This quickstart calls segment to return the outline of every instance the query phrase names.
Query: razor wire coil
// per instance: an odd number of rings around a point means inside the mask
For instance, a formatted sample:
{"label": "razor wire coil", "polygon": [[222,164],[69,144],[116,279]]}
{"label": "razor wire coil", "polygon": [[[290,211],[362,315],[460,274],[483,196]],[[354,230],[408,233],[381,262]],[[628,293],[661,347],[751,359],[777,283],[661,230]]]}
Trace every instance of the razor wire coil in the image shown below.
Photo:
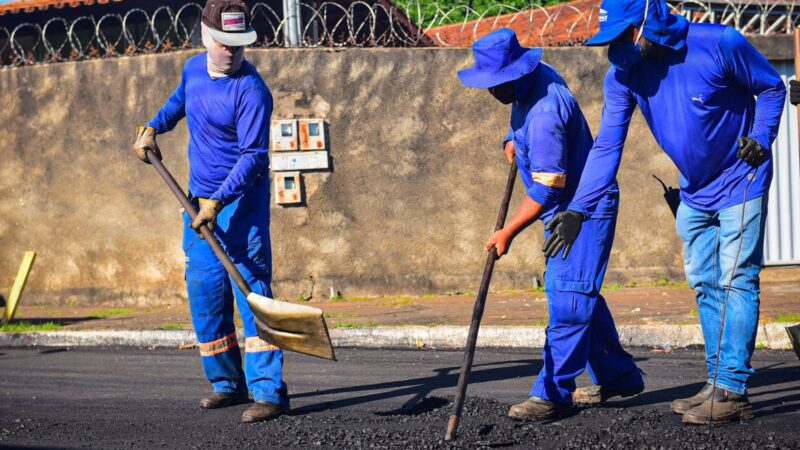
{"label": "razor wire coil", "polygon": [[[522,8],[500,3],[480,12],[465,4],[444,9],[438,5],[423,11],[419,2],[410,1],[407,8],[396,7],[387,1],[373,2],[358,0],[345,5],[331,1],[312,4],[300,1],[300,47],[386,47],[467,46],[489,31],[505,26],[514,28],[524,46],[579,45],[596,30],[599,1],[583,0],[549,6],[534,2]],[[0,26],[0,67],[8,67],[170,51],[201,47],[199,27],[203,4],[190,2],[176,8],[161,6],[151,11],[135,7],[123,13],[109,13],[98,16],[86,15],[70,20],[60,17],[51,18],[42,24],[22,22],[10,28]],[[682,0],[669,2],[673,10],[693,22],[718,23],[734,27],[742,33],[765,35],[788,34],[800,23],[800,2],[765,0]],[[255,3],[251,9],[251,25],[257,30],[258,38],[253,47],[286,47],[287,20],[266,3]]]}

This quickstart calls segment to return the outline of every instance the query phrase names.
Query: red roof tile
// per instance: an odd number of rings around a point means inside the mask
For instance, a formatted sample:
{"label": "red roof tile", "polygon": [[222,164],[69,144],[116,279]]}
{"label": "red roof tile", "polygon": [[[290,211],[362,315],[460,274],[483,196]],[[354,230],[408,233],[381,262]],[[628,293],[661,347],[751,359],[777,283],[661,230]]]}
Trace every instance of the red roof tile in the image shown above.
{"label": "red roof tile", "polygon": [[582,43],[598,31],[598,13],[601,0],[575,0],[568,3],[528,10],[461,23],[431,28],[425,34],[435,46],[469,47],[477,39],[499,28],[507,27],[515,31],[521,44],[528,47],[543,46],[573,45]]}
{"label": "red roof tile", "polygon": [[60,9],[66,6],[75,7],[86,5],[101,4],[106,4],[112,2],[119,2],[124,0],[18,0],[8,3],[0,4],[0,16],[9,13],[32,12],[39,10],[44,10],[52,8]]}

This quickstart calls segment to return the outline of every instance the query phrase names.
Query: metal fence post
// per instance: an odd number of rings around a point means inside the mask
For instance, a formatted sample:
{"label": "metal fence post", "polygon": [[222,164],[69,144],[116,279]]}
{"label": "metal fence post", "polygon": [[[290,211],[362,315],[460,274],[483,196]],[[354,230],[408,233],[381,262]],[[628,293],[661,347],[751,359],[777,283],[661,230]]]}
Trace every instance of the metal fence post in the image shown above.
{"label": "metal fence post", "polygon": [[299,47],[301,44],[301,27],[300,0],[283,0],[284,33],[285,43],[285,47]]}

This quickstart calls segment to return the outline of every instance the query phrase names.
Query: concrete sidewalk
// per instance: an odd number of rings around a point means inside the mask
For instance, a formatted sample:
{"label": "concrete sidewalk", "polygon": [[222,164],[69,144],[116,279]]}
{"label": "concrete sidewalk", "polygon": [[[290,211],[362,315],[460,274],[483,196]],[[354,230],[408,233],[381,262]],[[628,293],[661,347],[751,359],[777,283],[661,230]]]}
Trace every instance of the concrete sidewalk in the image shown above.
{"label": "concrete sidewalk", "polygon": [[[193,330],[87,330],[81,331],[0,332],[0,347],[80,347],[111,346],[191,349],[197,345]],[[406,326],[388,327],[375,327],[334,329],[330,332],[335,347],[381,348],[460,349],[465,345],[468,327],[460,326]],[[624,325],[619,327],[620,338],[626,347],[644,347],[668,352],[672,349],[703,345],[703,338],[699,325]],[[545,339],[545,326],[513,327],[486,326],[481,328],[477,346],[485,348],[523,348],[542,347]],[[759,325],[756,347],[760,349],[792,349],[784,324],[770,323]],[[239,339],[244,339],[239,329]]]}
{"label": "concrete sidewalk", "polygon": [[[417,296],[406,295],[315,299],[305,302],[323,309],[333,338],[337,346],[413,348],[459,348],[463,346],[475,299],[474,292],[454,292]],[[18,325],[0,327],[0,345],[42,345],[53,346],[120,345],[170,347],[193,344],[194,339],[188,305],[133,306],[108,304],[103,306],[21,306],[15,319]],[[610,285],[604,287],[603,293],[613,313],[623,341],[627,346],[676,348],[702,344],[694,292],[683,283],[665,282],[650,287]],[[547,317],[547,300],[544,292],[535,288],[490,292],[484,316],[479,344],[485,347],[532,347],[543,345]],[[790,345],[784,327],[800,322],[800,269],[766,269],[762,275],[761,320],[757,344],[759,348],[788,349]],[[28,299],[40,304],[42,299]]]}

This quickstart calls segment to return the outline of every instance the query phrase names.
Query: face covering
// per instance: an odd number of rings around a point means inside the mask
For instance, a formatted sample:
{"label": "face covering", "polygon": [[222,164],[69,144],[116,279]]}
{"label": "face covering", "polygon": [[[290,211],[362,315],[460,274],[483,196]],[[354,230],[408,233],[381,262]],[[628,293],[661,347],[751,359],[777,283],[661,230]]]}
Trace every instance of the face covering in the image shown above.
{"label": "face covering", "polygon": [[207,70],[211,78],[220,78],[230,76],[239,70],[244,60],[244,53],[245,47],[236,47],[233,53],[229,51],[227,47],[218,45],[211,36],[205,24],[201,23],[201,29],[202,43],[208,52],[207,61]]}
{"label": "face covering", "polygon": [[645,7],[644,17],[639,29],[637,36],[633,42],[621,42],[615,41],[610,44],[608,50],[608,58],[612,65],[621,70],[628,70],[643,59],[643,54],[642,47],[639,43],[643,33],[648,13],[649,5],[649,0],[648,0]]}
{"label": "face covering", "polygon": [[509,82],[499,85],[495,87],[489,88],[489,92],[499,101],[504,104],[509,104],[515,101],[515,90],[513,84]]}
{"label": "face covering", "polygon": [[628,70],[642,60],[641,46],[633,42],[614,42],[609,45],[608,52],[608,58],[612,65],[621,70]]}

